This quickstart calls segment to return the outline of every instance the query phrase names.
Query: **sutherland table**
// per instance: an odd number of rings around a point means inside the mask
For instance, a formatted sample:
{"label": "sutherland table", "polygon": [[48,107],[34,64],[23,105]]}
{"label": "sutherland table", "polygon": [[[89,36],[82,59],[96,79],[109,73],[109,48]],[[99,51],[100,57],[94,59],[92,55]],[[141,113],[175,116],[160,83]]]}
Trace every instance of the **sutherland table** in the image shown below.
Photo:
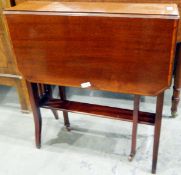
{"label": "sutherland table", "polygon": [[[34,116],[35,128],[36,145],[39,149],[41,145],[41,120],[40,107],[52,109],[57,119],[58,118],[56,110],[63,110],[65,126],[69,129],[70,126],[67,112],[79,112],[104,117],[129,121],[133,122],[131,152],[129,158],[131,161],[136,152],[137,123],[155,125],[153,151],[152,173],[156,173],[156,169],[162,114],[164,91],[170,86],[172,74],[173,61],[176,39],[178,21],[179,17],[178,13],[177,6],[173,4],[138,4],[116,3],[83,3],[73,2],[69,3],[51,2],[31,2],[24,3],[8,9],[4,12],[8,25],[13,47],[15,52],[19,70],[27,81]],[[83,87],[120,93],[134,94],[134,109],[130,110],[111,107],[71,101],[66,100],[65,94],[63,90],[65,86],[74,87]],[[157,98],[155,114],[146,112],[139,111],[140,96],[156,96]],[[52,96],[51,85],[58,85],[60,90],[60,99],[54,99]]]}

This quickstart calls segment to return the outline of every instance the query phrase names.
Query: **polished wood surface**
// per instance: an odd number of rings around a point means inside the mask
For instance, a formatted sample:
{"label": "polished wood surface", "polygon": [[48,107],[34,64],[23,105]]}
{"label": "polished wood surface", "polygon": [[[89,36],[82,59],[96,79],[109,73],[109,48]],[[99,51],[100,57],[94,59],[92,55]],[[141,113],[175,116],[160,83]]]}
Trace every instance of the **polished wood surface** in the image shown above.
{"label": "polished wood surface", "polygon": [[[154,137],[152,167],[152,173],[156,172],[163,105],[164,90],[170,86],[172,74],[173,61],[177,31],[178,23],[178,13],[163,13],[165,6],[159,5],[155,13],[156,6],[150,4],[151,13],[141,10],[138,14],[139,4],[130,8],[130,4],[127,4],[128,11],[133,8],[130,13],[125,13],[125,9],[121,12],[113,9],[117,7],[111,3],[101,4],[99,11],[95,3],[89,4],[76,3],[76,8],[72,13],[72,9],[75,3],[62,3],[61,7],[58,11],[54,12],[55,5],[48,6],[49,11],[33,9],[29,10],[22,10],[21,6],[17,6],[15,10],[9,9],[4,12],[8,26],[19,69],[26,79],[30,96],[30,101],[32,106],[35,125],[35,135],[37,148],[41,148],[41,135],[42,121],[40,108],[47,108],[53,110],[60,110],[64,111],[64,117],[65,125],[70,126],[69,122],[67,112],[73,112],[84,113],[108,118],[124,120],[133,122],[132,135],[131,160],[136,152],[136,143],[137,127],[138,123],[154,125],[155,128]],[[115,92],[136,94],[134,102],[134,110],[130,110],[84,103],[69,101],[60,93],[60,99],[54,99],[50,94],[50,90],[45,90],[43,94],[38,84],[44,84],[43,86],[57,85],[61,86],[84,87]],[[156,114],[139,111],[140,95],[146,95],[157,96]],[[42,1],[40,6],[44,7]],[[65,10],[62,9],[64,4]]]}
{"label": "polished wood surface", "polygon": [[[63,1],[63,2],[67,1],[67,2],[71,1],[70,2],[74,1],[75,3],[75,1],[78,2],[76,1],[81,2],[108,2],[123,3],[158,3],[156,4],[164,3],[168,4],[173,3],[178,5],[178,8],[181,15],[181,1],[179,0],[170,0],[172,1],[168,0],[46,0],[47,1],[53,1],[51,2],[57,1],[61,2]],[[181,22],[180,20],[179,25],[177,39],[178,42],[181,42]],[[28,0],[16,0],[16,3],[19,4],[23,2],[25,2]],[[41,0],[33,0],[36,1],[43,1]]]}
{"label": "polished wood surface", "polygon": [[[169,14],[171,15],[161,15],[163,10],[160,10],[160,14],[148,15],[148,20],[145,15],[140,13],[139,17],[135,14],[128,14],[128,18],[125,14],[118,14],[115,18],[115,14],[111,14],[89,13],[65,13],[60,11],[58,14],[53,12],[37,12],[37,9],[28,13],[21,11],[21,5],[19,11],[17,5],[16,11],[6,10],[5,13],[13,46],[15,51],[19,69],[20,71],[28,81],[35,82],[61,85],[64,86],[81,87],[81,83],[90,82],[92,89],[96,89],[116,92],[147,95],[156,95],[170,86],[172,74],[172,69],[178,20],[178,15]],[[72,3],[67,3],[66,10],[68,5]],[[43,7],[43,2],[40,3]],[[134,8],[139,8],[139,5]]]}
{"label": "polished wood surface", "polygon": [[[63,111],[64,123],[64,124],[69,132],[70,129],[70,124],[69,120],[68,113],[67,111]],[[65,87],[59,86],[59,95],[61,100],[66,100],[66,91]]]}
{"label": "polished wood surface", "polygon": [[153,151],[153,156],[152,169],[152,173],[155,174],[156,172],[157,163],[158,157],[158,153],[160,138],[161,129],[162,115],[163,108],[164,98],[164,93],[162,93],[158,95],[156,103],[156,112],[155,121],[154,136]]}
{"label": "polished wood surface", "polygon": [[35,127],[35,139],[36,147],[39,148],[41,147],[41,135],[42,125],[42,121],[41,112],[39,106],[39,100],[41,97],[39,95],[38,88],[38,84],[34,84],[27,82],[27,86],[29,93],[31,106],[33,114],[34,121]]}
{"label": "polished wood surface", "polygon": [[[175,67],[176,70],[177,68],[177,71],[175,71],[174,78],[174,87],[173,92],[172,103],[171,112],[173,117],[177,116],[178,114],[177,110],[180,97],[181,83],[181,64],[176,64]],[[76,0],[77,3],[77,1],[80,2],[113,2],[120,3],[118,2],[127,3],[166,3],[166,4],[170,3],[174,3],[178,5],[178,8],[181,15],[181,0],[146,0]],[[177,39],[178,44],[181,43],[181,20],[180,20],[178,28]],[[26,1],[28,0],[16,0],[16,4],[19,4]],[[178,63],[181,62],[181,54],[179,54],[179,55],[176,59]],[[59,2],[66,1],[73,1],[71,0],[45,0],[48,1],[53,1],[51,2],[57,1],[61,1]],[[40,0],[33,0],[36,1],[42,1]]]}
{"label": "polished wood surface", "polygon": [[152,15],[150,14],[157,15],[178,15],[178,9],[176,4],[148,4],[142,4],[136,3],[138,4],[132,3],[106,3],[94,2],[96,3],[88,2],[54,2],[38,1],[40,2],[32,1],[27,1],[16,6],[8,8],[9,11],[33,11],[41,12],[39,11],[54,12],[65,12],[70,13],[68,12],[74,13],[72,12],[81,13],[101,13],[122,14],[147,14]]}
{"label": "polished wood surface", "polygon": [[[136,152],[136,143],[137,127],[138,123],[146,124],[150,125],[154,125],[155,129],[154,138],[153,152],[152,167],[152,173],[156,173],[156,168],[158,155],[159,141],[160,135],[161,123],[163,104],[163,92],[157,96],[156,115],[152,113],[139,111],[140,96],[135,95],[134,100],[134,104],[133,106],[134,110],[123,109],[114,107],[104,106],[79,102],[68,101],[63,99],[55,99],[49,96],[48,91],[45,92],[43,96],[39,96],[38,89],[39,84],[35,83],[27,82],[30,95],[31,102],[34,116],[35,128],[36,147],[39,148],[41,147],[41,136],[42,120],[40,108],[45,108],[53,110],[60,110],[64,112],[75,112],[77,113],[93,115],[106,118],[115,119],[133,122],[132,134],[131,155],[129,156],[129,160],[132,160]],[[70,131],[70,129],[67,130]]]}
{"label": "polished wood surface", "polygon": [[[127,121],[133,121],[132,110],[124,109],[117,108],[113,107],[99,105],[95,105],[86,103],[77,102],[62,100],[58,99],[44,99],[42,103],[41,102],[40,107],[47,108],[55,109],[60,110],[71,112],[81,113],[98,116],[100,117],[109,118]],[[139,112],[139,121],[137,122],[144,124],[154,125],[155,119],[155,114],[151,113],[143,112]]]}
{"label": "polished wood surface", "polygon": [[[181,61],[181,53],[179,53],[177,57],[176,55],[176,61],[178,64],[176,64],[175,65],[175,69],[178,70],[174,72],[174,86],[173,91],[172,102],[171,113],[172,117],[174,117],[178,115],[178,106],[180,97],[181,83],[181,64],[178,63],[180,63]],[[178,8],[181,15],[181,1],[179,0],[171,0],[173,1],[167,0],[96,0],[96,2],[116,2],[133,3],[166,3],[166,4],[170,3],[174,3],[178,5]],[[181,20],[180,20],[178,28],[177,39],[178,45],[180,45],[181,41]],[[78,0],[76,1],[83,2],[95,2],[95,0]],[[18,4],[27,1],[25,0],[16,0],[16,4]],[[46,0],[47,1],[57,1],[59,0]],[[63,0],[63,1],[73,1],[71,0]],[[181,52],[179,48],[177,47],[178,48],[177,50]],[[33,0],[36,1],[42,1],[40,0]],[[61,1],[62,2],[62,0],[60,0],[59,1]]]}
{"label": "polished wood surface", "polygon": [[134,98],[134,104],[133,115],[133,119],[132,134],[132,139],[131,152],[128,158],[129,158],[130,161],[132,161],[136,153],[137,140],[137,136],[138,124],[140,116],[139,112],[140,110],[140,97],[139,95],[135,95]]}

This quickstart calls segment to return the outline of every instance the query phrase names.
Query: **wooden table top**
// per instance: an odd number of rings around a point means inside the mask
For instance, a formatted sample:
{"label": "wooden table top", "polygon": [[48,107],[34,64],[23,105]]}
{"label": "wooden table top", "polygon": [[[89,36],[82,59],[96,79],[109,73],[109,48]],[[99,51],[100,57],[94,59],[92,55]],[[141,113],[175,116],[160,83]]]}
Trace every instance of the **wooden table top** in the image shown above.
{"label": "wooden table top", "polygon": [[[88,83],[90,88],[115,92],[153,96],[158,94],[169,87],[171,82],[173,62],[179,14],[175,5],[169,5],[172,12],[166,8],[165,4],[156,5],[148,4],[140,4],[134,5],[130,4],[98,3],[59,3],[59,9],[55,2],[50,3],[44,2],[29,2],[9,9],[4,12],[7,22],[19,70],[28,81],[41,83],[75,87],[82,87],[82,84]],[[144,10],[145,5],[149,10]]]}
{"label": "wooden table top", "polygon": [[[80,3],[80,1],[83,2],[105,2],[103,3],[107,2],[122,3],[148,3],[163,4],[163,3],[167,4],[171,3],[179,5],[178,6],[179,13],[181,14],[181,0],[78,0]],[[181,20],[180,20],[178,29],[177,38],[177,42],[181,42]],[[17,4],[19,4],[25,1],[28,1],[26,0],[15,0]],[[62,2],[62,0],[47,0],[45,1],[50,1],[54,2],[57,1]],[[65,1],[68,2],[73,1],[71,0],[63,0],[64,3]],[[36,1],[42,1],[40,0],[33,0]]]}
{"label": "wooden table top", "polygon": [[99,2],[61,2],[35,1],[28,1],[13,7],[7,8],[5,13],[10,13],[10,11],[19,11],[48,12],[52,12],[81,13],[93,13],[114,14],[131,14],[152,15],[166,15],[172,16],[178,18],[179,12],[178,14],[178,9],[176,4],[158,4],[154,3],[150,4],[146,3],[115,3],[107,2],[103,3]]}

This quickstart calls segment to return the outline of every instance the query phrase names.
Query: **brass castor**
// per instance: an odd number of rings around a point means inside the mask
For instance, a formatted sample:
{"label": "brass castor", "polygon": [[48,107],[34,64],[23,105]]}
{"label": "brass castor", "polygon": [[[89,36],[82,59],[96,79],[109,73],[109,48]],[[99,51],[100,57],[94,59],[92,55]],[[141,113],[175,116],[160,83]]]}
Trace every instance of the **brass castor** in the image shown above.
{"label": "brass castor", "polygon": [[66,126],[66,129],[69,133],[71,131],[71,127],[70,126]]}
{"label": "brass castor", "polygon": [[178,113],[176,112],[171,112],[171,114],[170,118],[176,118],[178,115]]}
{"label": "brass castor", "polygon": [[131,153],[128,158],[129,161],[132,161],[135,155],[136,154]]}
{"label": "brass castor", "polygon": [[36,147],[38,149],[40,149],[41,148],[41,144],[37,144]]}

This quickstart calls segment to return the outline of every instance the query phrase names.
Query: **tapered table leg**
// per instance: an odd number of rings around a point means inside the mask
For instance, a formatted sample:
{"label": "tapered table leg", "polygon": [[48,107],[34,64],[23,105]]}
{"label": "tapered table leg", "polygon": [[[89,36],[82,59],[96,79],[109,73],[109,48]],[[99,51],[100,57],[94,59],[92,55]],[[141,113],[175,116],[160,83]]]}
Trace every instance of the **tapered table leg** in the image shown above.
{"label": "tapered table leg", "polygon": [[138,118],[139,109],[140,101],[140,97],[139,95],[135,95],[134,98],[134,105],[133,116],[133,120],[132,135],[132,141],[131,148],[131,152],[128,158],[130,161],[133,159],[136,153],[136,144],[137,134]]}
{"label": "tapered table leg", "polygon": [[52,112],[56,120],[60,119],[59,118],[58,111],[53,109],[51,109]]}
{"label": "tapered table leg", "polygon": [[[48,92],[50,98],[52,98],[52,89],[51,85],[44,85],[45,91]],[[59,118],[58,111],[54,109],[51,109],[52,112],[56,120],[60,119]]]}
{"label": "tapered table leg", "polygon": [[35,135],[36,147],[39,148],[41,147],[41,137],[42,121],[41,114],[39,106],[39,102],[38,85],[35,83],[27,82],[27,84],[29,95],[31,105],[34,119],[35,129]]}
{"label": "tapered table leg", "polygon": [[[64,111],[63,110],[64,124],[65,125],[67,130],[70,131],[71,130],[70,125],[68,114],[68,112]],[[62,100],[66,100],[65,87],[59,86],[59,93],[60,97]]]}
{"label": "tapered table leg", "polygon": [[153,151],[152,167],[152,173],[155,174],[156,172],[157,161],[158,155],[159,143],[160,137],[161,125],[162,117],[163,105],[164,97],[164,93],[162,93],[157,96],[156,109],[155,127],[154,128],[154,136]]}
{"label": "tapered table leg", "polygon": [[177,112],[178,106],[180,99],[181,81],[181,43],[179,43],[177,44],[176,57],[176,65],[175,63],[176,69],[174,75],[174,85],[173,89],[172,104],[171,111],[172,117],[176,117],[177,116]]}

